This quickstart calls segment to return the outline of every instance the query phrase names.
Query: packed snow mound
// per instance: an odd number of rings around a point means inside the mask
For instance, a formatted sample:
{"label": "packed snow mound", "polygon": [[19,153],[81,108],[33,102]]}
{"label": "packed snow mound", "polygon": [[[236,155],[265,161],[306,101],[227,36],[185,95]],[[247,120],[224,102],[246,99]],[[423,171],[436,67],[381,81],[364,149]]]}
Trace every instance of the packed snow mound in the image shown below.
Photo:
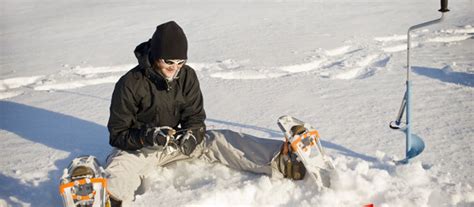
{"label": "packed snow mound", "polygon": [[174,206],[190,205],[195,206],[264,206],[269,204],[279,206],[335,206],[361,206],[367,204],[378,206],[470,206],[474,201],[474,191],[470,185],[453,182],[448,174],[441,173],[437,166],[426,166],[419,162],[415,162],[399,166],[395,165],[392,158],[381,152],[377,152],[378,158],[373,161],[367,161],[351,157],[336,155],[334,159],[337,171],[331,178],[332,188],[318,192],[313,180],[307,176],[304,181],[292,181],[288,179],[280,179],[236,171],[219,164],[211,164],[198,160],[187,162],[179,162],[163,168],[157,168],[155,174],[148,178],[144,187],[145,193],[138,196],[134,206],[147,206],[151,202]]}

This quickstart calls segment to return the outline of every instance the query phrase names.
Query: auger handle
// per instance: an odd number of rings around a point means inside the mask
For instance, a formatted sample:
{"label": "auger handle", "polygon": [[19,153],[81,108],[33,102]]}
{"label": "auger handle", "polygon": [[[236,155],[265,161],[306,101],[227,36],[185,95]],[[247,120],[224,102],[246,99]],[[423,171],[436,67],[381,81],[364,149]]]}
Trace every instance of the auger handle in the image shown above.
{"label": "auger handle", "polygon": [[443,13],[450,11],[447,7],[448,7],[448,0],[441,0],[441,8],[437,11],[439,11]]}

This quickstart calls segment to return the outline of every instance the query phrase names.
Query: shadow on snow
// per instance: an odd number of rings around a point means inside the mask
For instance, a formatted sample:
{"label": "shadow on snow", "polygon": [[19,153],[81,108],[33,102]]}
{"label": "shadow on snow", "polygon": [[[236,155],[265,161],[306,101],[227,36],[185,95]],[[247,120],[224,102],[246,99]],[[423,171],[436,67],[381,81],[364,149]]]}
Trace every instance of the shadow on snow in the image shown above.
{"label": "shadow on snow", "polygon": [[470,87],[474,87],[474,74],[467,73],[461,72],[446,72],[440,69],[436,68],[420,67],[415,67],[417,66],[413,67],[412,68],[415,73],[431,78],[436,79],[437,79],[443,82],[452,83]]}
{"label": "shadow on snow", "polygon": [[43,109],[12,102],[4,101],[0,101],[0,113],[1,111],[0,129],[14,133],[23,138],[62,151],[70,152],[69,156],[64,159],[56,160],[54,164],[58,170],[54,170],[48,173],[47,181],[41,183],[37,186],[22,182],[21,180],[0,174],[0,198],[5,200],[12,204],[15,203],[9,196],[13,196],[23,202],[27,202],[39,206],[61,206],[61,200],[58,189],[59,179],[62,174],[62,169],[64,169],[74,157],[81,155],[88,154],[95,155],[100,160],[104,160],[111,149],[108,144],[108,133],[106,127],[98,124],[71,116]]}

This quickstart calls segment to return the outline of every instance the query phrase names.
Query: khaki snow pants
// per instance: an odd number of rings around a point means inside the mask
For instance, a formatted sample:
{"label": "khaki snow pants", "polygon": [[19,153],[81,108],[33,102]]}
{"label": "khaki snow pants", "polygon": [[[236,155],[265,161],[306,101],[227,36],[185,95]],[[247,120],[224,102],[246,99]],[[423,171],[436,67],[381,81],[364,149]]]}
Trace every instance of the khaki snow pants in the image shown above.
{"label": "khaki snow pants", "polygon": [[283,177],[277,166],[277,160],[283,141],[260,138],[246,134],[236,132],[229,130],[208,130],[202,143],[198,145],[193,153],[189,156],[184,155],[178,150],[171,153],[166,153],[162,150],[143,149],[138,151],[127,151],[116,149],[111,153],[107,159],[107,166],[106,170],[110,175],[108,182],[108,190],[115,199],[122,200],[125,205],[133,200],[136,192],[142,184],[142,180],[157,166],[163,166],[179,160],[193,159],[197,158],[206,160],[210,162],[219,162],[234,169],[270,175],[276,177]]}

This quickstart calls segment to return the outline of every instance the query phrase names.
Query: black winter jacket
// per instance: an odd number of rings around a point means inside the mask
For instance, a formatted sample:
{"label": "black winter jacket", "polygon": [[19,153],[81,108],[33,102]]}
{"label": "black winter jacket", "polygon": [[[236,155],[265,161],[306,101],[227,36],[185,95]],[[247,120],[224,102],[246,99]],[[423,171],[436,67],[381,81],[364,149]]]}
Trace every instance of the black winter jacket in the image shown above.
{"label": "black winter jacket", "polygon": [[116,83],[112,98],[110,109],[110,116],[107,127],[110,133],[110,137],[109,144],[123,150],[137,150],[143,147],[143,137],[147,128],[152,127],[169,126],[176,129],[192,129],[199,143],[202,141],[205,131],[205,126],[204,121],[206,117],[203,105],[203,99],[196,73],[191,67],[185,65],[180,69],[177,79],[169,82],[153,69],[148,59],[149,49],[149,42],[144,42],[135,48],[135,54],[138,60],[139,64],[120,78],[120,80]]}

